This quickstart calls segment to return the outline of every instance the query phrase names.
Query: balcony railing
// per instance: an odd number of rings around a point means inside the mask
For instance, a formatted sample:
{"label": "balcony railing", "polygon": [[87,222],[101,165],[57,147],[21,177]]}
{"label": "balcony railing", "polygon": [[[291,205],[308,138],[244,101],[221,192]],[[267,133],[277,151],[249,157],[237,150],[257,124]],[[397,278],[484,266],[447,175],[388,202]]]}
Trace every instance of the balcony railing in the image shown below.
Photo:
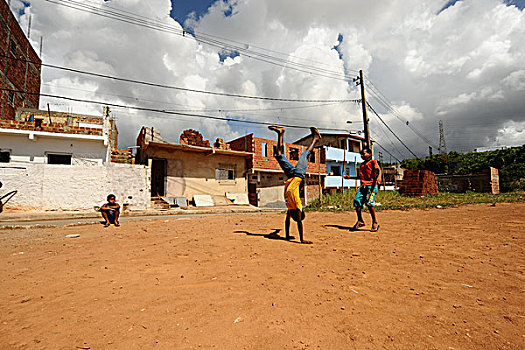
{"label": "balcony railing", "polygon": [[343,149],[331,147],[326,147],[326,160],[328,161],[332,160],[333,161],[341,161],[341,163],[344,159],[346,162],[355,162],[357,159],[357,162],[361,162],[362,160],[359,153],[355,152],[346,151],[346,155],[345,157],[345,152]]}

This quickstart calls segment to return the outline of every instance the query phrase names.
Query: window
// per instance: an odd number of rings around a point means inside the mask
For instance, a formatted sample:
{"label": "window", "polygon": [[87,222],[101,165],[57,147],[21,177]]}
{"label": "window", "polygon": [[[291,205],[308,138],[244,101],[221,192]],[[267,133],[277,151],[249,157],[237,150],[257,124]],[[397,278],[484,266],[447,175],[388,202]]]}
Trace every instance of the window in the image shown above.
{"label": "window", "polygon": [[8,103],[10,106],[14,106],[14,93],[13,91],[9,91],[8,94]]}
{"label": "window", "polygon": [[0,151],[0,163],[9,163],[10,161],[10,152],[8,151]]}
{"label": "window", "polygon": [[331,175],[336,176],[341,176],[341,167],[339,166],[332,166],[331,169]]}
{"label": "window", "polygon": [[316,161],[315,156],[315,152],[312,151],[309,155],[308,158],[308,162],[310,162],[315,163]]}
{"label": "window", "polygon": [[215,175],[215,179],[220,181],[221,180],[234,180],[235,178],[233,169],[230,169],[216,168]]}
{"label": "window", "polygon": [[289,149],[289,159],[292,160],[299,160],[299,149],[291,147]]}
{"label": "window", "polygon": [[71,165],[71,160],[72,156],[71,155],[61,154],[47,154],[47,163],[50,164],[62,164]]}
{"label": "window", "polygon": [[35,119],[35,128],[41,129],[42,125],[43,119]]}
{"label": "window", "polygon": [[261,145],[261,154],[263,157],[267,157],[268,156],[267,153],[267,144],[264,142],[262,142]]}

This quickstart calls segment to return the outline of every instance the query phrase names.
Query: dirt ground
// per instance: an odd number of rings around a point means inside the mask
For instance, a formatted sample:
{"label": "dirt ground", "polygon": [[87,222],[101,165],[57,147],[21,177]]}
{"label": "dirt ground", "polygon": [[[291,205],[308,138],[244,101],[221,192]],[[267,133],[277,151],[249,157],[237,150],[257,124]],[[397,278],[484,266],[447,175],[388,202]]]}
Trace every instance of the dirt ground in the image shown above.
{"label": "dirt ground", "polygon": [[[0,231],[0,349],[395,349],[525,349],[525,243],[525,203],[490,206],[485,204],[443,209],[379,212],[381,229],[377,234],[367,231],[351,232],[347,229],[355,222],[355,213],[308,213],[305,224],[306,238],[315,241],[311,246],[265,238],[266,234],[283,227],[283,214],[252,214],[128,221],[119,228],[95,225]],[[79,238],[65,238],[69,234],[80,234]]]}

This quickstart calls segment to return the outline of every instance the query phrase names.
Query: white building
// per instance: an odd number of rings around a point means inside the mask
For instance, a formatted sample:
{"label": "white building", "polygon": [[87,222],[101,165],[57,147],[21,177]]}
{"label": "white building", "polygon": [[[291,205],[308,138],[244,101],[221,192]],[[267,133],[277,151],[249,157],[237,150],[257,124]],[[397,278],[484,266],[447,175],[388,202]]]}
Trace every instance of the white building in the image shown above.
{"label": "white building", "polygon": [[150,207],[151,184],[151,172],[147,166],[140,165],[111,163],[111,151],[117,147],[118,133],[114,120],[108,117],[83,115],[25,109],[19,109],[15,120],[0,120],[0,180],[4,185],[3,189],[19,191],[6,206],[22,209],[63,209],[67,210],[90,209],[102,202],[110,192],[114,194],[125,209],[146,209]]}
{"label": "white building", "polygon": [[17,112],[16,120],[0,120],[0,162],[17,162],[41,164],[64,164],[68,165],[91,164],[101,164],[110,161],[112,147],[116,149],[118,132],[114,120],[107,117],[70,114],[26,109],[22,109]]}

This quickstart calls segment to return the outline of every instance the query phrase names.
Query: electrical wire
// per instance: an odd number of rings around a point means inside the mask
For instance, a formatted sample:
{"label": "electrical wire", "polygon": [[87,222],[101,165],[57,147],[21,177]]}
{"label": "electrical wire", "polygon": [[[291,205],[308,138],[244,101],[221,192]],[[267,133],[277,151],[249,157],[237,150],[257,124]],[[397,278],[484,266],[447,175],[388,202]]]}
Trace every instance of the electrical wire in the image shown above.
{"label": "electrical wire", "polygon": [[56,88],[79,91],[93,93],[104,96],[110,96],[144,102],[161,103],[165,105],[180,106],[188,109],[177,109],[177,111],[184,112],[238,112],[267,111],[278,111],[291,110],[315,108],[338,105],[338,103],[326,103],[303,106],[289,106],[266,108],[249,108],[241,109],[219,108],[199,108],[170,102],[155,100],[140,98],[141,99],[131,96],[105,93],[98,91],[63,86],[46,83],[43,83],[42,85]]}
{"label": "electrical wire", "polygon": [[416,154],[411,150],[408,147],[394,132],[384,121],[379,115],[367,101],[367,105],[369,109],[370,108],[379,119],[387,128],[398,140],[414,157],[418,158]]}
{"label": "electrical wire", "polygon": [[379,143],[377,140],[373,140],[373,143],[380,147],[382,149],[386,152],[399,163],[401,163],[401,160],[400,160]]}
{"label": "electrical wire", "polygon": [[181,36],[186,37],[192,37],[203,43],[220,49],[226,51],[241,53],[247,57],[283,67],[288,68],[307,73],[345,81],[349,78],[346,74],[342,74],[338,71],[332,71],[314,66],[311,66],[269,55],[264,52],[259,52],[249,49],[250,44],[235,44],[225,42],[217,39],[209,34],[193,33],[188,32],[184,29],[177,28],[158,21],[153,21],[146,18],[148,17],[139,16],[128,11],[127,13],[132,15],[126,15],[116,10],[112,9],[102,8],[70,0],[64,0],[60,1],[52,0],[44,0],[50,3],[70,8],[119,21]]}
{"label": "electrical wire", "polygon": [[373,94],[378,103],[382,105],[386,110],[391,112],[393,116],[399,120],[415,133],[422,140],[429,145],[437,149],[438,147],[431,141],[427,138],[418,130],[407,120],[405,118],[401,117],[399,112],[394,108],[392,104],[380,90],[375,85],[367,76],[365,84],[368,88],[368,91]]}
{"label": "electrical wire", "polygon": [[[0,91],[8,91],[23,94],[36,95],[53,98],[68,100],[68,101],[81,102],[122,108],[159,113],[182,116],[208,119],[232,122],[265,125],[272,125],[275,123],[269,122],[261,122],[249,120],[243,120],[237,119],[190,113],[185,113],[138,106],[126,105],[101,101],[88,100],[57,95],[36,93],[6,88],[0,88]],[[299,125],[279,124],[284,127],[302,129],[309,129],[309,127]],[[347,129],[321,128],[323,130],[348,132]]]}
{"label": "electrical wire", "polygon": [[351,102],[358,103],[360,99],[291,99],[255,96],[235,94],[226,93],[211,91],[193,89],[167,85],[160,84],[138,80],[107,75],[98,73],[85,71],[66,67],[55,65],[42,63],[15,57],[11,57],[0,53],[0,57],[7,58],[13,60],[41,65],[45,67],[57,69],[75,73],[126,82],[155,87],[178,90],[181,91],[198,93],[239,98],[271,101],[290,102],[313,103],[334,103]]}

